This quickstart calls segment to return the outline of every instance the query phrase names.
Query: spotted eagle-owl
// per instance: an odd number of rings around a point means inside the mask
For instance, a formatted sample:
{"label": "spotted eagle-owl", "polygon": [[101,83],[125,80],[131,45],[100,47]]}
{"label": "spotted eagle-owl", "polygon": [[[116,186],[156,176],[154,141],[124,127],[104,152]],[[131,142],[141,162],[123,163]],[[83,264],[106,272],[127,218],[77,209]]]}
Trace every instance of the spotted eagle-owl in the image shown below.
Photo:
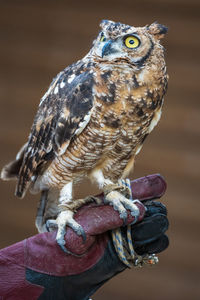
{"label": "spotted eagle-owl", "polygon": [[[44,231],[46,219],[55,218],[58,227],[57,241],[64,250],[64,237],[66,224],[71,227],[79,234],[83,234],[82,228],[73,218],[74,212],[81,203],[80,200],[73,199],[72,192],[74,184],[86,176],[97,183],[102,190],[109,190],[109,186],[114,186],[120,178],[126,178],[133,166],[136,155],[140,150],[146,137],[152,130],[160,119],[163,102],[163,97],[166,91],[168,78],[164,56],[164,49],[160,41],[168,31],[166,27],[157,23],[142,27],[135,27],[106,20],[100,22],[101,30],[88,54],[82,59],[68,67],[58,74],[41,100],[28,140],[17,155],[16,160],[4,167],[1,174],[2,179],[17,178],[16,195],[20,197],[24,196],[29,186],[33,192],[42,192],[47,202],[43,208],[45,217],[43,221],[36,218],[39,231]],[[130,201],[120,193],[117,198],[115,193],[110,190],[106,195],[106,199],[123,215],[127,208],[135,210]]]}

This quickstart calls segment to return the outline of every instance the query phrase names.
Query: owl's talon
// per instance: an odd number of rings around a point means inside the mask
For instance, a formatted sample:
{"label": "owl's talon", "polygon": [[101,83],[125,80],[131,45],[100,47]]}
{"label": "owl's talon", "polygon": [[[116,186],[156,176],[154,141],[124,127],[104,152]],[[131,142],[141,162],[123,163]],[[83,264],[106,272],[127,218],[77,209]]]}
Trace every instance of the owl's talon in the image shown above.
{"label": "owl's talon", "polygon": [[49,219],[47,220],[45,226],[46,224],[46,228],[48,232],[54,231],[58,229],[58,225],[57,225],[56,221],[57,220]]}
{"label": "owl's talon", "polygon": [[82,236],[83,242],[87,241],[86,240],[86,234],[82,226],[76,222],[73,218],[71,218],[67,221],[66,225],[70,227],[78,236]]}
{"label": "owl's talon", "polygon": [[73,254],[66,249],[65,244],[65,237],[64,239],[66,232],[66,226],[70,227],[77,235],[82,237],[84,244],[86,240],[86,234],[82,226],[76,222],[73,218],[73,212],[69,210],[63,210],[65,211],[61,211],[57,218],[56,222],[58,227],[57,235],[56,238],[57,242],[63,251],[69,254]]}
{"label": "owl's talon", "polygon": [[127,218],[127,211],[123,204],[122,203],[120,198],[126,198],[117,191],[113,191],[111,192],[105,196],[104,201],[105,204],[108,204],[113,206],[114,210],[115,210],[119,213],[120,217],[123,221],[124,224],[126,224]]}
{"label": "owl's talon", "polygon": [[71,255],[70,250],[69,252],[65,246],[64,244],[63,246],[61,241],[60,243],[57,239],[57,242],[60,247],[62,251],[69,255]]}
{"label": "owl's talon", "polygon": [[75,233],[79,236],[81,236],[84,243],[85,243],[86,239],[86,234],[82,226],[76,222],[76,225],[75,226],[67,224],[75,231]]}
{"label": "owl's talon", "polygon": [[62,251],[63,250],[66,254],[73,255],[73,253],[72,253],[66,248],[65,243],[66,245],[65,238],[64,239],[66,232],[66,228],[65,226],[63,227],[59,227],[58,230],[56,238],[57,243],[60,247]]}
{"label": "owl's talon", "polygon": [[81,234],[83,241],[84,244],[86,241],[86,234],[83,228],[82,227],[81,225],[82,230],[81,228]]}
{"label": "owl's talon", "polygon": [[123,226],[126,226],[127,224],[127,213],[123,213],[119,214],[120,217],[123,221]]}
{"label": "owl's talon", "polygon": [[137,200],[128,199],[123,196],[125,195],[123,195],[117,191],[113,191],[109,193],[108,193],[104,199],[105,204],[107,204],[112,205],[115,210],[119,212],[119,215],[122,220],[123,220],[123,224],[126,225],[127,221],[127,210],[129,210],[130,211],[132,216],[134,216],[134,223],[136,222],[137,218],[139,215],[139,210],[135,203]]}

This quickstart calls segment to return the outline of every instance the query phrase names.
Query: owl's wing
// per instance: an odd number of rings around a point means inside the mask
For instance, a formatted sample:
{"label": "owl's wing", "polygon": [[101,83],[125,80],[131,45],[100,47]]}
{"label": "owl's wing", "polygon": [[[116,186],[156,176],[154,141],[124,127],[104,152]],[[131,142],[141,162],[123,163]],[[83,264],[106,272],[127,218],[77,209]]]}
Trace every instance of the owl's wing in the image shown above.
{"label": "owl's wing", "polygon": [[93,78],[92,74],[86,71],[76,76],[71,72],[68,74],[61,72],[55,79],[50,86],[50,88],[41,100],[31,131],[26,149],[24,155],[22,164],[19,172],[18,181],[16,189],[16,195],[19,197],[23,197],[31,180],[31,176],[37,175],[39,168],[52,161],[54,157],[63,154],[67,148],[72,138],[80,133],[85,128],[89,121],[93,105],[93,95],[92,91],[93,85]]}

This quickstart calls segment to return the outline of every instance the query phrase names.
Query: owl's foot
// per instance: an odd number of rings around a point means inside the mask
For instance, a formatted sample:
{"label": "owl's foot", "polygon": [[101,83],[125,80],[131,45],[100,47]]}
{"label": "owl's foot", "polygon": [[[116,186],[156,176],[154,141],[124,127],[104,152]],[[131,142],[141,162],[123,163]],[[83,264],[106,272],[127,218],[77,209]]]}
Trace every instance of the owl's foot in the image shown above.
{"label": "owl's foot", "polygon": [[130,210],[132,217],[133,215],[136,219],[139,215],[139,211],[138,207],[133,203],[136,202],[132,200],[132,195],[130,186],[130,182],[127,178],[127,180],[119,180],[118,185],[114,185],[110,186],[107,187],[105,193],[104,191],[105,196],[104,201],[107,204],[112,205],[115,210],[119,212],[120,217],[123,221],[125,225],[126,224],[127,218],[127,210]]}
{"label": "owl's foot", "polygon": [[[70,252],[65,246],[66,242],[65,242],[66,226],[70,227],[78,236],[82,236],[84,243],[86,240],[86,235],[84,230],[82,226],[75,221],[73,217],[74,214],[73,211],[67,210],[63,210],[65,211],[61,211],[56,220],[57,227],[58,229],[56,237],[56,240],[58,244],[65,253],[75,255],[75,254]],[[54,223],[50,224],[53,225],[53,224]]]}
{"label": "owl's foot", "polygon": [[65,241],[64,237],[66,232],[66,224],[62,229],[61,227],[59,228],[56,220],[50,219],[46,221],[46,227],[48,232],[54,231],[57,230],[60,232],[59,237],[57,232],[56,240],[58,244],[65,253],[71,255],[78,257],[82,256],[77,254],[73,253],[67,249],[65,245]]}
{"label": "owl's foot", "polygon": [[56,239],[58,244],[64,252],[72,255],[76,255],[68,250],[67,249],[65,245],[65,236],[67,228],[67,226],[71,228],[77,235],[82,237],[84,243],[86,240],[86,234],[82,226],[74,220],[73,216],[77,209],[79,208],[83,205],[87,203],[92,202],[94,201],[98,203],[99,199],[95,197],[91,196],[90,196],[83,199],[76,199],[76,200],[64,203],[61,204],[60,207],[62,210],[59,214],[56,220],[48,220],[46,224],[48,231],[51,231],[57,229],[57,234]]}

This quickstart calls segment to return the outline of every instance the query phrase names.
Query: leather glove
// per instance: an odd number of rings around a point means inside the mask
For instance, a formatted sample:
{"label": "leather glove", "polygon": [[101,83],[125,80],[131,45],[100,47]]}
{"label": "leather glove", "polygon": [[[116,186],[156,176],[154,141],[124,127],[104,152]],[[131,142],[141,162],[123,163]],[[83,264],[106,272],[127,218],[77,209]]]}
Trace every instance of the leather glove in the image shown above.
{"label": "leather glove", "polygon": [[140,255],[148,254],[159,253],[163,251],[168,247],[169,243],[168,236],[164,233],[167,231],[169,224],[167,217],[167,211],[165,206],[160,202],[155,201],[151,200],[141,202],[146,206],[146,211],[144,219],[140,222],[132,226],[132,236],[135,252]]}

